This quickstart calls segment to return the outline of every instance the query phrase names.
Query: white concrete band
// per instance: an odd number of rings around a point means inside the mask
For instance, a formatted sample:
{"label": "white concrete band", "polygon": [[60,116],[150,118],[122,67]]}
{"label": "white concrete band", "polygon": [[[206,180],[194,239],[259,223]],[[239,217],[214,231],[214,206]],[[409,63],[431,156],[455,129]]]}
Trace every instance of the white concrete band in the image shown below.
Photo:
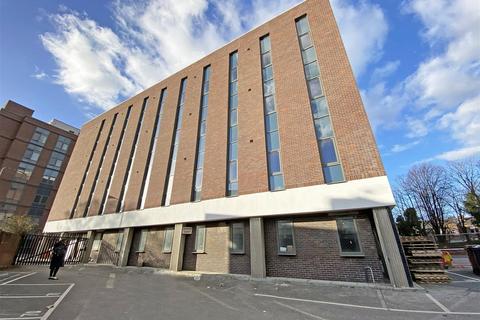
{"label": "white concrete band", "polygon": [[43,232],[70,232],[112,229],[146,226],[213,221],[258,217],[342,211],[393,206],[395,202],[388,180],[386,176],[371,178],[351,181],[329,185],[319,185],[289,189],[282,191],[257,193],[228,198],[221,198],[154,208],[82,218],[61,220],[47,222]]}

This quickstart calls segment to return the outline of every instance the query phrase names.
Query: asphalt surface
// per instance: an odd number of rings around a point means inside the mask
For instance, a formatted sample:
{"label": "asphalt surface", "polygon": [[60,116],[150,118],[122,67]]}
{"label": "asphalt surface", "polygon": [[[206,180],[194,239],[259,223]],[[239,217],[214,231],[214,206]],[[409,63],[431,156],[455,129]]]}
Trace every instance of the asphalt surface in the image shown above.
{"label": "asphalt surface", "polygon": [[187,320],[263,319],[280,320],[313,319],[328,320],[351,319],[387,319],[391,320],[418,319],[480,319],[480,278],[467,268],[449,270],[453,281],[447,285],[430,285],[418,290],[399,290],[326,284],[299,283],[295,281],[271,280],[263,281],[241,280],[226,276],[213,275],[171,274],[148,268],[119,268],[108,266],[79,265],[62,268],[58,275],[59,281],[48,280],[48,267],[16,268],[0,272],[0,320],[9,319],[74,320],[93,319],[160,319]]}

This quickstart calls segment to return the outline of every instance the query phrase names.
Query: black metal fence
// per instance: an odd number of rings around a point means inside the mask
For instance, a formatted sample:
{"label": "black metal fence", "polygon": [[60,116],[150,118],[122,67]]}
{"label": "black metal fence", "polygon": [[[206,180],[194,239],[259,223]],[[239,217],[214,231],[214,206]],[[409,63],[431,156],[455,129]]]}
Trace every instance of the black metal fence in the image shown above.
{"label": "black metal fence", "polygon": [[14,261],[14,265],[40,265],[49,264],[51,257],[54,244],[61,239],[67,240],[67,251],[65,257],[65,264],[76,264],[82,262],[86,249],[88,240],[85,236],[85,234],[69,234],[61,236],[60,234],[27,234],[22,237]]}

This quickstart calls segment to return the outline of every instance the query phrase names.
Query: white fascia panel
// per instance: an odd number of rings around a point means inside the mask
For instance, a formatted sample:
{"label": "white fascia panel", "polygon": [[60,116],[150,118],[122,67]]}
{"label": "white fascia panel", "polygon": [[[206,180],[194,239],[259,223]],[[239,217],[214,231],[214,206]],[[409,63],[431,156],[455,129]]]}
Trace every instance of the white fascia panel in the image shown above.
{"label": "white fascia panel", "polygon": [[234,197],[206,200],[198,202],[178,204],[165,207],[158,207],[113,214],[47,222],[43,232],[67,232],[112,229],[158,225],[169,225],[177,223],[185,223],[239,219],[254,217],[262,217],[342,211],[394,206],[395,202],[387,176],[371,178],[351,181],[343,183],[327,185],[319,185],[289,189],[282,191],[257,193]]}

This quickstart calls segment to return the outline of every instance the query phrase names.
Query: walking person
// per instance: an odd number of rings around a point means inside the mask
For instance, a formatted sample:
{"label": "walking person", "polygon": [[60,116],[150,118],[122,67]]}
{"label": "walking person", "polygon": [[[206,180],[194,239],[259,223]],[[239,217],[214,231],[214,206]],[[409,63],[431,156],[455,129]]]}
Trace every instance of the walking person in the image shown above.
{"label": "walking person", "polygon": [[57,272],[58,272],[59,268],[64,266],[64,261],[67,250],[67,247],[66,240],[59,240],[59,241],[55,243],[52,251],[52,255],[50,265],[50,274],[49,279],[52,280],[59,280],[56,276]]}

